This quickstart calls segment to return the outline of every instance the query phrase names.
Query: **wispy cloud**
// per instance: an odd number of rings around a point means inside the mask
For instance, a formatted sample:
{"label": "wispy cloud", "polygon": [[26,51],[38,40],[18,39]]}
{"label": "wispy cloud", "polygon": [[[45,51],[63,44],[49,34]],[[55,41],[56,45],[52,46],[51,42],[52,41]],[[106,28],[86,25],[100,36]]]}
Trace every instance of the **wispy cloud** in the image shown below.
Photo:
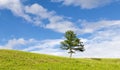
{"label": "wispy cloud", "polygon": [[62,39],[52,39],[54,40],[50,39],[52,40],[46,40],[40,41],[36,40],[35,44],[36,42],[36,44],[32,46],[28,46],[30,47],[28,48],[23,49],[26,51],[30,51],[36,49],[40,49],[38,50],[45,49],[43,50],[49,49],[56,48],[54,47],[60,45],[60,41],[61,43]]}
{"label": "wispy cloud", "polygon": [[29,15],[25,14],[24,9],[24,7],[20,0],[0,0],[0,11],[2,9],[6,9],[11,11],[14,15],[21,17],[30,22],[32,21]]}
{"label": "wispy cloud", "polygon": [[[68,21],[68,20],[61,16],[57,15],[55,11],[49,11],[40,5],[38,4],[34,4],[30,6],[26,6],[25,11],[30,14],[37,16],[32,18],[36,20],[35,21],[39,22],[38,23],[34,23],[39,26],[40,25],[42,25],[44,28],[53,30],[58,32],[62,32],[62,33],[68,30],[72,30],[77,31],[77,27],[75,26],[73,22]],[[44,20],[48,20],[48,23],[44,24],[42,24],[43,19]],[[36,19],[37,17],[37,21]]]}
{"label": "wispy cloud", "polygon": [[111,29],[118,28],[120,27],[120,20],[99,20],[101,21],[92,22],[86,21],[82,21],[81,24],[82,29],[81,27],[80,32],[84,34],[85,33],[93,33],[100,30],[105,30],[111,28]]}
{"label": "wispy cloud", "polygon": [[23,38],[19,38],[19,39],[14,38],[14,39],[7,40],[9,41],[5,44],[4,45],[0,45],[0,49],[13,49],[20,50],[20,49],[24,51],[27,51],[37,53],[49,54],[61,56],[64,55],[61,53],[65,52],[59,48],[60,46],[60,42],[64,40],[62,39],[53,39],[49,40],[51,39],[47,40],[41,40],[43,41],[33,39],[29,39],[27,40]]}
{"label": "wispy cloud", "polygon": [[110,58],[108,57],[113,58],[120,58],[120,56],[117,54],[120,54],[119,49],[120,51],[120,46],[119,48],[120,42],[119,44],[120,40],[120,36],[119,35],[120,33],[118,33],[120,30],[120,29],[115,27],[114,29],[109,28],[109,29],[102,31],[97,32],[91,36],[91,37],[87,42],[86,47],[87,45],[85,53],[83,56],[88,57],[105,57],[103,58],[107,57]]}
{"label": "wispy cloud", "polygon": [[[106,28],[112,26],[118,26],[120,22],[120,20],[102,20],[95,22],[83,21],[79,22],[81,23],[76,25],[74,22],[72,22],[62,16],[58,15],[57,14],[55,11],[50,11],[45,8],[39,4],[35,3],[37,4],[27,5],[23,5],[21,1],[19,0],[0,0],[0,9],[7,9],[14,13],[15,15],[23,18],[31,23],[32,23],[37,26],[44,27],[42,28],[50,29],[54,31],[63,33],[68,30],[72,30],[81,34],[87,33],[91,33],[98,30]],[[72,2],[79,3],[79,1],[81,2],[82,0],[77,1],[79,0],[77,0],[71,1],[73,0],[65,0],[65,2],[69,1]],[[93,0],[88,0],[91,2],[89,2],[85,0],[83,2],[85,1],[85,3],[88,2],[86,3],[96,2]],[[107,1],[111,1],[109,0],[105,0],[101,2]],[[102,3],[98,1],[100,0],[95,0],[100,3]],[[45,23],[44,21],[49,21]],[[57,0],[60,1],[64,1],[62,0]],[[83,28],[78,27],[80,26]],[[29,16],[32,15],[34,16]],[[92,5],[94,5],[93,3]]]}
{"label": "wispy cloud", "polygon": [[33,42],[34,40],[33,39],[25,40],[24,38],[20,38],[18,39],[14,38],[9,40],[8,41],[5,45],[0,45],[0,48],[5,49],[11,49],[18,48],[15,46],[20,46],[21,45],[22,46]]}
{"label": "wispy cloud", "polygon": [[103,6],[109,4],[113,2],[120,1],[118,0],[103,0],[105,1],[97,0],[50,0],[53,2],[62,2],[63,5],[67,5],[67,6],[71,5],[75,6],[79,6],[84,9],[90,9]]}
{"label": "wispy cloud", "polygon": [[[21,1],[19,0],[0,0],[0,9],[6,9],[11,11],[11,12],[17,16],[21,17],[28,21],[28,22],[32,23],[37,26],[43,27],[44,28],[54,30],[52,31],[62,32],[62,33],[68,30],[72,30],[76,31],[77,29],[77,28],[74,24],[74,23],[68,20],[62,16],[58,15],[57,15],[55,11],[49,11],[45,8],[39,4],[36,3],[31,5],[23,5]],[[42,22],[45,20],[49,21],[46,23]],[[34,16],[29,16],[32,15]]]}

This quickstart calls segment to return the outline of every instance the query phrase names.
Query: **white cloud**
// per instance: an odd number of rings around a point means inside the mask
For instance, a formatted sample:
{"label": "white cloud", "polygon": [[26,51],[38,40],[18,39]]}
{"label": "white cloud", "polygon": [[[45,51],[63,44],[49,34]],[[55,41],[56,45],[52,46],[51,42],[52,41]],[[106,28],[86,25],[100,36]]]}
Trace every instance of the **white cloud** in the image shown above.
{"label": "white cloud", "polygon": [[120,0],[102,0],[104,1],[98,0],[50,0],[53,2],[62,2],[64,4],[62,5],[67,5],[67,6],[71,5],[75,6],[79,6],[84,9],[90,9],[102,6],[109,4],[109,3],[118,1]]}
{"label": "white cloud", "polygon": [[[120,27],[120,20],[101,20],[96,22],[88,22],[88,21],[83,21],[83,22],[81,21],[81,26],[83,28],[79,29],[79,32],[84,34],[84,33],[93,33],[100,30],[104,30],[109,28],[113,28],[114,29],[114,28],[119,28]],[[113,28],[113,27],[115,27]]]}
{"label": "white cloud", "polygon": [[25,9],[25,11],[28,13],[33,14],[37,16],[39,16],[43,19],[50,18],[52,16],[52,12],[47,12],[49,11],[42,6],[38,4],[34,4],[30,6],[26,6]]}
{"label": "white cloud", "polygon": [[20,1],[21,0],[0,0],[0,9],[5,9],[9,10],[14,14],[17,16],[19,16],[30,22],[32,21],[29,15],[25,14],[24,9],[24,7]]}
{"label": "white cloud", "polygon": [[24,51],[30,51],[36,49],[42,50],[40,49],[44,50],[53,49],[57,46],[59,45],[62,40],[63,39],[56,39],[54,40],[47,40],[39,41],[35,41],[38,43],[34,44],[36,45],[30,46],[29,47],[24,49]]}
{"label": "white cloud", "polygon": [[119,46],[120,44],[120,36],[119,35],[120,33],[118,33],[120,30],[120,29],[111,29],[113,28],[106,30],[95,33],[91,38],[91,39],[88,40],[86,44],[87,48],[86,46],[86,50],[84,54],[84,55],[81,56],[88,57],[107,57],[110,58],[108,57],[113,58],[120,58],[119,53],[120,55],[120,50],[119,52],[120,48]]}
{"label": "white cloud", "polygon": [[[110,26],[119,25],[120,20],[119,22],[119,20],[104,20],[96,22],[82,22],[81,20],[81,24],[79,24],[77,25],[62,16],[58,15],[57,15],[55,11],[50,11],[45,8],[42,6],[36,3],[37,4],[27,5],[23,5],[20,0],[0,0],[0,9],[7,9],[11,11],[12,11],[12,13],[18,16],[23,18],[28,21],[29,21],[35,25],[40,26],[44,28],[53,30],[54,31],[63,33],[68,30],[72,30],[81,34],[87,33],[91,33],[101,29],[106,28]],[[68,1],[72,2],[77,1],[77,0],[71,1],[73,0],[66,0],[66,2]],[[83,28],[79,28],[80,25]],[[43,21],[47,21],[46,23]],[[107,1],[105,0],[102,2]],[[59,1],[64,1],[62,0],[61,0]],[[29,15],[34,15],[32,16]],[[80,1],[82,0],[79,0]]]}
{"label": "white cloud", "polygon": [[[83,23],[83,29],[81,30],[86,30],[82,32],[89,33],[91,33],[91,36],[86,40],[85,41],[85,45],[86,51],[81,54],[77,55],[79,54],[74,55],[77,57],[79,56],[80,57],[96,57],[107,58],[105,57],[110,58],[120,58],[119,53],[120,55],[119,49],[120,51],[120,46],[119,48],[120,42],[120,35],[119,37],[120,33],[119,34],[120,30],[120,21],[118,20],[100,20],[102,21],[94,22],[87,22]],[[89,31],[85,31],[87,30],[89,30]]]}
{"label": "white cloud", "polygon": [[[37,18],[37,20],[34,20],[41,23],[34,23],[39,26],[40,25],[41,25],[45,28],[54,30],[55,31],[63,33],[67,30],[72,30],[77,31],[77,27],[73,24],[75,23],[69,21],[63,17],[58,15],[56,15],[54,11],[49,11],[40,5],[38,4],[34,4],[30,6],[26,6],[25,9],[26,13],[28,13],[36,16],[36,17],[33,17],[33,19],[36,19],[37,16]],[[41,20],[42,21],[43,20],[48,20],[48,23],[46,24],[42,24]]]}
{"label": "white cloud", "polygon": [[[55,11],[48,11],[47,9],[40,5],[36,3],[37,4],[27,5],[23,5],[21,1],[19,0],[0,0],[0,10],[6,9],[11,11],[11,12],[17,16],[21,17],[28,21],[28,22],[33,23],[33,24],[44,28],[54,30],[52,31],[62,32],[62,33],[66,31],[67,30],[72,30],[76,31],[77,30],[75,24],[74,26],[73,22],[68,21],[67,19],[61,16],[57,15]],[[42,22],[45,20],[49,21],[46,23]],[[29,16],[32,15],[34,16]]]}
{"label": "white cloud", "polygon": [[26,39],[20,38],[19,39],[13,38],[15,39],[8,40],[8,42],[4,45],[0,45],[0,48],[5,49],[13,49],[18,46],[20,45],[24,45],[28,44],[35,41],[33,40],[35,39],[24,40]]}
{"label": "white cloud", "polygon": [[46,25],[42,23],[45,23],[41,21],[46,20],[47,20],[52,16],[53,12],[47,12],[49,11],[40,5],[38,4],[33,4],[30,6],[25,6],[25,11],[26,13],[34,15],[34,17],[31,16],[32,20],[33,18],[33,23],[38,26],[44,27]]}
{"label": "white cloud", "polygon": [[[25,40],[24,38],[14,39],[16,38],[9,40],[8,41],[5,45],[0,45],[0,49],[15,49],[20,46],[21,48],[20,50],[20,48],[16,50],[31,51],[29,52],[40,53],[46,54],[57,55],[62,56],[63,54],[62,55],[63,51],[61,49],[60,51],[59,45],[60,47],[60,42],[64,40],[62,39],[47,40],[39,41],[40,40],[31,39]],[[26,47],[23,47],[24,46]]]}
{"label": "white cloud", "polygon": [[72,22],[68,21],[55,21],[53,20],[50,24],[46,25],[46,28],[51,29],[55,31],[63,33],[67,31],[68,30],[78,31],[76,30],[79,29],[75,26],[74,26]]}

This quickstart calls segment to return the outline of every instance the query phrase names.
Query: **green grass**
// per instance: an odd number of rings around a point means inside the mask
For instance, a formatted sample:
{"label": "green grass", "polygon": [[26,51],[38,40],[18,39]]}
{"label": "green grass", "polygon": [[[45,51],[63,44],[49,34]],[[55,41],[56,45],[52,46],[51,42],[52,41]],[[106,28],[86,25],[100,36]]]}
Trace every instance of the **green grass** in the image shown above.
{"label": "green grass", "polygon": [[90,58],[92,59],[88,58],[90,59],[86,58],[74,59],[72,58],[73,59],[62,57],[52,56],[48,55],[38,54],[31,53],[18,51],[12,50],[0,50],[0,70],[120,70],[120,59],[106,59]]}

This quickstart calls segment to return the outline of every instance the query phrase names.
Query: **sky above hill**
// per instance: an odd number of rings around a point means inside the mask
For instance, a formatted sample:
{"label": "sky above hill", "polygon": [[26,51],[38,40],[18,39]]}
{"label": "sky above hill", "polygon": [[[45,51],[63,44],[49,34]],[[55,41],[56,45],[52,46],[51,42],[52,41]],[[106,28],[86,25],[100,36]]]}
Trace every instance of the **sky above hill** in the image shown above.
{"label": "sky above hill", "polygon": [[60,42],[64,40],[64,35],[65,31],[69,30],[73,30],[77,35],[77,37],[81,39],[84,43],[86,51],[82,52],[76,52],[76,54],[74,54],[74,57],[95,57],[120,58],[120,7],[120,0],[0,0],[0,49],[12,49],[26,51],[38,53],[48,54],[62,56],[69,56],[66,50],[61,50],[60,47]]}

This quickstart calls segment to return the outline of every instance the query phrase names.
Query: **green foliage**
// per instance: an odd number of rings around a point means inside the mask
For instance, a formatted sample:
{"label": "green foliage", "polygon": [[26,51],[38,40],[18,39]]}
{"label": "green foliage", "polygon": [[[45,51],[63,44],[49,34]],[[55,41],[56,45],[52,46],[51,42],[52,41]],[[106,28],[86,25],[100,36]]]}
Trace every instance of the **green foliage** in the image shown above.
{"label": "green foliage", "polygon": [[52,56],[48,55],[38,54],[31,53],[18,51],[10,50],[0,50],[0,70],[120,70],[120,59],[108,59],[92,58],[83,58],[79,59],[77,58],[75,59],[76,58],[72,58],[70,59],[71,58],[60,57]]}
{"label": "green foliage", "polygon": [[66,40],[62,41],[61,44],[61,48],[65,50],[69,50],[68,54],[69,53],[70,53],[70,57],[72,57],[72,54],[76,52],[74,51],[79,51],[83,52],[84,50],[84,46],[80,40],[79,37],[78,39],[76,35],[73,31],[69,30],[67,32],[66,30],[65,36]]}

